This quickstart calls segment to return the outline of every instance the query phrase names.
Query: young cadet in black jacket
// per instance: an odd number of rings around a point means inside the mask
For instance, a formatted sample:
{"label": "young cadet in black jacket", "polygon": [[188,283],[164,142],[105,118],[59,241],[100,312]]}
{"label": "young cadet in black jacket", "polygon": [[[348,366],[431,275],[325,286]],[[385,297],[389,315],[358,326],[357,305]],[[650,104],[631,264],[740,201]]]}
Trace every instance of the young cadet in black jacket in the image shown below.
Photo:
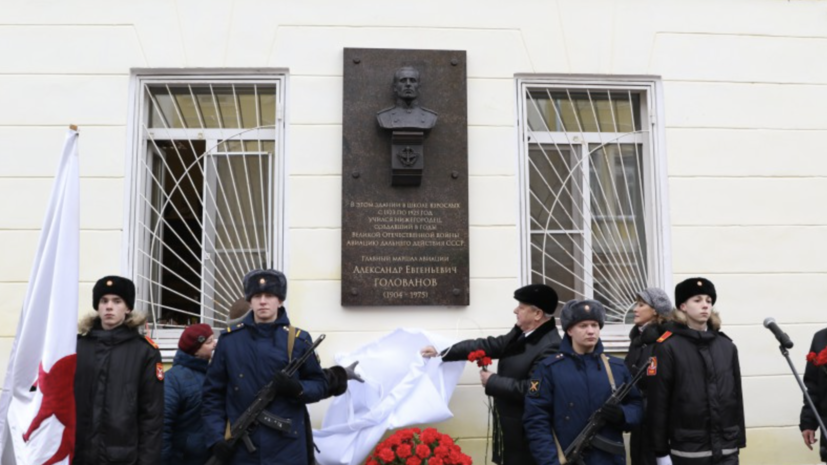
{"label": "young cadet in black jacket", "polygon": [[[625,359],[625,363],[632,376],[642,367],[649,364],[653,353],[655,343],[666,330],[664,326],[673,309],[672,304],[666,292],[661,289],[652,287],[639,292],[634,311],[634,326],[630,333],[630,346]],[[631,429],[630,446],[631,465],[656,465],[656,458],[650,446],[647,421]],[[637,386],[642,395],[645,409],[646,401],[647,377],[642,377]]]}
{"label": "young cadet in black jacket", "polygon": [[[826,366],[816,367],[813,362],[808,362],[805,369],[804,383],[811,398],[823,421],[827,422],[827,370]],[[819,427],[816,416],[805,399],[800,416],[800,428],[805,443],[812,451],[812,445],[816,443],[815,434]],[[827,350],[827,329],[823,329],[815,334],[811,343],[810,352],[817,355],[823,351]],[[821,430],[820,458],[822,462],[827,462],[827,432]]]}
{"label": "young cadet in black jacket", "polygon": [[[553,317],[558,301],[557,293],[550,287],[542,284],[532,284],[516,290],[513,297],[520,303],[513,311],[518,322],[509,333],[501,336],[462,341],[443,351],[441,355],[444,361],[466,360],[470,353],[477,350],[485,350],[486,356],[499,360],[497,374],[481,370],[480,377],[486,394],[494,398],[495,417],[493,435],[494,439],[493,462],[502,465],[534,465],[523,425],[524,399],[529,386],[528,378],[535,366],[546,357],[557,352],[561,342]],[[437,356],[436,348],[429,346],[420,351],[424,357]]]}
{"label": "young cadet in black jacket", "polygon": [[80,321],[77,345],[77,365],[74,384],[77,420],[74,465],[158,465],[161,460],[162,436],[164,412],[164,374],[160,353],[155,343],[141,335],[137,330],[145,322],[145,315],[134,311],[135,287],[131,280],[117,276],[107,276],[97,281],[93,289],[93,306],[98,312]]}
{"label": "young cadet in black jacket", "polygon": [[678,284],[675,290],[675,301],[677,308],[673,316],[675,322],[669,327],[670,331],[659,338],[655,350],[656,361],[648,387],[648,409],[652,448],[658,458],[658,464],[669,463],[669,456],[673,465],[706,465],[710,464],[735,465],[739,464],[739,449],[746,446],[746,438],[740,369],[737,349],[730,339],[720,331],[720,320],[713,307],[717,297],[714,285],[705,278],[690,278]]}

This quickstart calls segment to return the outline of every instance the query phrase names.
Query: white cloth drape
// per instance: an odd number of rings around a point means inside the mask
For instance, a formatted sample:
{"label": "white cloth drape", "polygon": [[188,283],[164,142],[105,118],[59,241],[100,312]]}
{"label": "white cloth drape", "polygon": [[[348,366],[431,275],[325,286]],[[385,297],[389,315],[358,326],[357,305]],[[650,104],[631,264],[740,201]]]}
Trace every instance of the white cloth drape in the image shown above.
{"label": "white cloth drape", "polygon": [[314,441],[321,452],[317,454],[317,461],[324,465],[355,465],[363,462],[387,430],[418,424],[441,422],[453,416],[447,406],[464,367],[464,362],[442,363],[441,358],[423,359],[418,352],[422,347],[433,345],[439,350],[451,345],[451,341],[441,336],[416,329],[399,329],[348,354],[336,356],[337,363],[344,366],[359,360],[358,371],[366,382],[349,381],[348,392],[334,399],[327,412],[321,430],[314,430]]}
{"label": "white cloth drape", "polygon": [[[28,284],[27,291],[9,360],[0,403],[0,455],[3,465],[41,465],[46,463],[69,464],[68,451],[75,441],[72,434],[63,435],[66,425],[62,422],[74,424],[74,398],[73,394],[78,310],[79,256],[79,177],[76,130],[68,131]],[[24,433],[29,433],[27,442],[23,440]]]}

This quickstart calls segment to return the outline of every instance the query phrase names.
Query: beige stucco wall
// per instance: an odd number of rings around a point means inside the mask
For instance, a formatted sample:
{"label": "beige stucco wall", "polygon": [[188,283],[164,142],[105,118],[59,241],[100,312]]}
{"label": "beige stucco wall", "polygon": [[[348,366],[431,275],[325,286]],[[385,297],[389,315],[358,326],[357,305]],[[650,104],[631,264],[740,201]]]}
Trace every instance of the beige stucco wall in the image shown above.
{"label": "beige stucco wall", "polygon": [[[827,129],[823,108],[827,98],[827,1],[641,1],[427,1],[399,3],[368,0],[345,2],[240,0],[233,2],[196,0],[127,2],[114,6],[110,1],[30,2],[3,0],[0,6],[0,314],[0,374],[5,369],[65,128],[71,122],[81,127],[81,312],[90,308],[91,283],[105,273],[122,272],[124,201],[130,67],[277,67],[289,70],[287,273],[291,284],[289,306],[294,322],[314,333],[328,333],[320,354],[327,365],[337,351],[348,351],[399,326],[416,326],[459,337],[501,333],[513,324],[511,292],[519,283],[514,73],[645,74],[663,77],[669,181],[674,279],[701,274],[716,282],[725,327],[740,349],[749,433],[743,464],[810,464],[818,457],[802,446],[796,425],[801,401],[796,384],[761,320],[773,315],[797,343],[791,354],[801,370],[811,334],[827,325],[827,314],[817,302],[827,297],[827,211],[820,205],[827,192],[827,161],[822,148]],[[343,309],[339,304],[340,243],[342,47],[467,49],[470,190],[471,304],[468,308]],[[451,403],[456,417],[438,428],[463,439],[460,443],[482,464],[485,421],[484,396],[475,371],[468,367]],[[326,403],[311,409],[318,425]]]}

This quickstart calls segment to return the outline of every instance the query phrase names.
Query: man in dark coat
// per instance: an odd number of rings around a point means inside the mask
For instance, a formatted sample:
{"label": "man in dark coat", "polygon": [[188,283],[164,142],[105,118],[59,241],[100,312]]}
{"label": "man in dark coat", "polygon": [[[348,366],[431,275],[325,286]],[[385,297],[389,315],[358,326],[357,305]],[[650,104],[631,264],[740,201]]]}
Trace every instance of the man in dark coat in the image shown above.
{"label": "man in dark coat", "polygon": [[[292,377],[280,372],[293,359],[298,358],[311,349],[312,339],[305,331],[291,326],[286,311],[282,304],[286,297],[287,281],[281,272],[273,270],[253,270],[244,277],[245,298],[251,303],[252,311],[241,324],[222,333],[207,374],[204,386],[202,412],[206,433],[206,442],[216,456],[234,465],[299,465],[309,463],[306,429],[306,404],[322,399],[327,393],[325,378],[317,358],[311,355]],[[279,395],[265,408],[270,415],[282,419],[281,424],[290,426],[284,431],[261,424],[253,430],[249,437],[256,451],[251,453],[243,444],[233,450],[223,438],[227,421],[234,423],[253,401],[260,389],[272,380],[276,381]]]}
{"label": "man in dark coat", "polygon": [[162,465],[203,465],[210,457],[206,444],[203,423],[201,416],[203,385],[208,365],[216,345],[216,339],[210,326],[206,324],[194,324],[186,328],[179,339],[178,350],[175,355],[172,368],[166,373],[164,392],[165,396]]}
{"label": "man in dark coat", "polygon": [[669,331],[659,338],[655,350],[656,361],[649,380],[647,413],[650,417],[652,448],[658,458],[658,464],[669,463],[667,457],[671,457],[671,463],[675,465],[737,465],[739,461],[739,449],[746,446],[746,437],[741,376],[737,349],[733,343],[720,329],[720,317],[712,309],[718,297],[714,285],[707,279],[698,277],[685,280],[676,286],[674,322],[668,326]]}
{"label": "man in dark coat", "polygon": [[[807,362],[804,377],[804,383],[811,398],[823,421],[827,423],[827,365],[815,366],[816,358]],[[812,451],[812,445],[816,443],[815,436],[819,426],[816,416],[805,399],[800,416],[800,428],[805,443]],[[823,329],[814,335],[810,349],[810,353],[817,356],[827,350],[827,329]],[[821,430],[820,455],[821,461],[827,462],[827,432]]]}
{"label": "man in dark coat", "polygon": [[[561,340],[556,328],[553,315],[558,303],[557,293],[550,287],[542,284],[532,284],[516,290],[513,297],[519,302],[513,312],[516,316],[517,324],[509,333],[501,336],[462,341],[443,351],[441,355],[444,361],[467,360],[469,353],[482,349],[489,358],[499,359],[497,374],[483,370],[480,374],[486,394],[494,398],[494,440],[493,461],[501,465],[530,465],[534,463],[529,450],[522,423],[525,395],[529,388],[528,378],[535,365],[549,355],[556,353]],[[429,346],[421,350],[424,357],[437,356],[436,348]]]}
{"label": "man in dark coat", "polygon": [[77,341],[77,367],[75,377],[75,397],[77,417],[74,465],[158,465],[161,456],[164,399],[163,388],[164,373],[160,353],[155,343],[141,335],[137,330],[145,321],[145,315],[133,311],[135,296],[135,285],[128,279],[117,276],[107,276],[97,281],[93,289],[93,306],[98,312],[83,319],[79,325],[80,334]]}
{"label": "man in dark coat", "polygon": [[538,465],[560,465],[564,453],[587,424],[592,414],[599,409],[606,425],[597,433],[604,443],[613,443],[614,447],[592,447],[585,451],[583,458],[586,465],[622,465],[626,464],[622,432],[640,423],[643,413],[642,402],[637,389],[633,388],[620,405],[604,405],[615,389],[631,381],[631,375],[621,360],[604,354],[600,334],[605,318],[605,310],[601,303],[593,300],[573,300],[566,303],[561,312],[561,321],[565,334],[558,354],[543,359],[532,374],[525,404],[525,429],[533,456]]}

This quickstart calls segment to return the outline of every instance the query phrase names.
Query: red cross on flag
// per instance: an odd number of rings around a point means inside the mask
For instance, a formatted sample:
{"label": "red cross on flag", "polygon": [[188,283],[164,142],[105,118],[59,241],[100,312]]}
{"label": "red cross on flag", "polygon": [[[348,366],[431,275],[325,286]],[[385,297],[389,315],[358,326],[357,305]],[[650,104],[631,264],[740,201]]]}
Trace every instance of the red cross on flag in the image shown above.
{"label": "red cross on flag", "polygon": [[79,274],[79,175],[77,146],[78,132],[73,128],[68,131],[51,195],[10,356],[0,401],[0,459],[3,465],[37,465],[70,464],[74,453],[75,425],[74,378],[76,363],[77,310]]}

